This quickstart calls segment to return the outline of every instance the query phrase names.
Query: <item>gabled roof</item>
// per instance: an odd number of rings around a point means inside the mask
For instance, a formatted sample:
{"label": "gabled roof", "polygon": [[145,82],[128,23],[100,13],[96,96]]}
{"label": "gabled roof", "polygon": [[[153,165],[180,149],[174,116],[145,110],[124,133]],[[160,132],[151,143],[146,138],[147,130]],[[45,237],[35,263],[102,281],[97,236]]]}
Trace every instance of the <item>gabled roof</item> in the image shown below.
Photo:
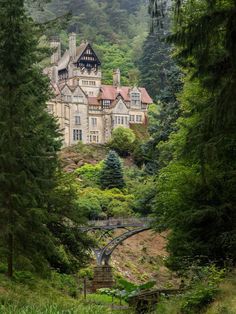
{"label": "gabled roof", "polygon": [[75,61],[77,62],[81,59],[83,55],[86,51],[89,48],[92,52],[97,60],[97,61],[100,65],[101,63],[95,52],[90,44],[91,43],[86,42],[82,42],[78,48],[77,46],[76,52],[76,56]]}
{"label": "gabled roof", "polygon": [[58,69],[59,71],[67,68],[68,64],[69,64],[70,58],[69,52],[67,49],[64,54],[60,60],[58,62]]}
{"label": "gabled roof", "polygon": [[64,84],[60,86],[60,91],[62,92],[65,87],[67,87],[72,93],[73,94],[78,88],[84,96],[87,97],[87,95],[81,87],[77,85],[70,85],[66,83],[64,83]]}
{"label": "gabled roof", "polygon": [[78,59],[82,56],[83,52],[87,49],[88,45],[89,45],[87,41],[86,43],[84,42],[82,43],[81,43],[79,47],[76,48],[76,59],[78,62]]}
{"label": "gabled roof", "polygon": [[100,105],[97,97],[88,97],[88,101],[89,105]]}
{"label": "gabled roof", "polygon": [[51,83],[50,86],[51,87],[53,91],[55,96],[61,95],[60,94],[60,90],[57,84],[53,83]]}
{"label": "gabled roof", "polygon": [[[109,100],[114,101],[117,97],[120,94],[124,101],[130,101],[130,92],[131,92],[133,88],[131,87],[126,86],[118,87],[110,85],[102,85],[101,88],[100,92],[100,96],[99,98],[103,100]],[[141,94],[141,98],[142,102],[147,104],[151,104],[153,101],[147,92],[145,88],[138,88]]]}
{"label": "gabled roof", "polygon": [[[91,49],[91,50],[94,54],[99,62],[100,64],[100,62],[96,54],[91,46],[88,42],[82,42],[79,47],[76,48],[76,53],[75,62],[78,62],[87,48]],[[66,50],[62,57],[58,62],[58,71],[62,70],[67,68],[70,61],[70,57],[69,50]]]}

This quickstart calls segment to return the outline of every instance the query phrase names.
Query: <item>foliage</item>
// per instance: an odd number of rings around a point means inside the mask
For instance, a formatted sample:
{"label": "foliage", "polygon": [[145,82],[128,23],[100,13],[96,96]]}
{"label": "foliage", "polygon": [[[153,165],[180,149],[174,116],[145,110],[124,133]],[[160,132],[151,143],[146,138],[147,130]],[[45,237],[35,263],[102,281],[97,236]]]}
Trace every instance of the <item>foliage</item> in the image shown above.
{"label": "foliage", "polygon": [[129,282],[122,278],[121,277],[118,281],[118,287],[115,289],[105,288],[99,289],[99,291],[102,295],[103,294],[119,298],[123,299],[127,301],[130,297],[132,297],[136,295],[140,292],[144,290],[147,290],[153,288],[156,283],[155,281],[151,281],[141,285],[136,285],[130,282]]}
{"label": "foliage", "polygon": [[76,227],[86,222],[86,215],[78,205],[77,200],[77,185],[74,183],[75,179],[74,175],[63,173],[59,173],[57,177],[57,184],[55,188],[48,196],[48,204],[49,212],[52,214],[48,223],[48,228],[53,236],[56,243],[54,251],[52,251],[48,258],[50,265],[59,271],[65,273],[75,273],[80,267],[84,267],[87,263],[89,259],[89,250],[93,243],[93,241]]}
{"label": "foliage", "polygon": [[[107,43],[105,43],[94,45],[94,48],[102,62],[102,69],[103,83],[111,85],[113,84],[113,70],[119,68],[121,72],[121,85],[128,85],[133,83],[130,77],[131,74],[134,69],[134,64],[132,56],[132,51],[128,45],[122,45]],[[136,76],[133,81],[137,80]]]}
{"label": "foliage", "polygon": [[108,154],[104,162],[103,167],[100,174],[100,182],[102,189],[120,188],[124,188],[125,184],[123,176],[123,172],[120,160],[116,152],[111,150]]}
{"label": "foliage", "polygon": [[81,179],[84,186],[90,186],[90,187],[99,185],[100,175],[101,170],[103,165],[103,162],[100,162],[94,165],[90,164],[86,164],[81,167],[77,169],[76,169],[75,173],[78,174],[80,179]]}
{"label": "foliage", "polygon": [[[205,267],[197,266],[196,264],[192,264],[191,266],[185,274],[187,284],[179,295],[170,297],[167,298],[163,296],[158,304],[157,308],[157,312],[160,312],[164,314],[171,313],[175,314],[180,313],[186,314],[201,313],[208,313],[207,309],[209,305],[216,299],[218,304],[220,296],[220,292],[222,288],[222,282],[224,281],[225,271],[224,269],[219,269],[213,265],[210,265]],[[216,313],[220,314],[220,311],[215,311],[214,314]]]}
{"label": "foliage", "polygon": [[52,236],[46,226],[49,214],[45,205],[47,193],[55,187],[55,172],[58,165],[57,160],[57,152],[60,147],[59,135],[56,120],[46,112],[46,103],[50,96],[47,78],[43,76],[38,64],[43,53],[38,47],[38,31],[35,25],[26,14],[23,1],[14,0],[10,2],[3,0],[0,3],[1,7],[0,18],[0,51],[1,55],[0,70],[4,75],[0,80],[0,170],[1,174],[0,179],[1,183],[0,200],[1,215],[0,219],[1,231],[0,239],[2,248],[4,247],[8,262],[8,275],[12,277],[14,260],[18,255],[26,256],[34,265],[38,264],[37,260],[40,254],[43,261],[49,253],[53,248]]}
{"label": "foliage", "polygon": [[166,163],[172,159],[172,155],[165,156],[165,164],[160,160],[160,150],[158,146],[160,142],[164,142],[168,141],[170,134],[177,130],[176,121],[180,113],[179,103],[176,97],[177,93],[181,90],[182,85],[181,81],[182,77],[180,70],[177,66],[175,61],[172,56],[173,46],[167,41],[167,37],[170,32],[170,14],[168,6],[168,2],[164,1],[155,22],[155,26],[152,31],[146,39],[144,43],[142,56],[139,62],[139,67],[143,84],[147,89],[157,105],[156,108],[150,108],[149,113],[149,131],[151,138],[142,147],[147,174],[148,173],[152,175],[157,173]]}
{"label": "foliage", "polygon": [[[183,92],[179,98],[183,112],[177,123],[178,130],[170,135],[168,141],[159,143],[158,147],[161,152],[160,157],[162,161],[167,159],[166,167],[162,169],[157,181],[158,191],[155,204],[157,217],[162,226],[172,230],[169,238],[170,266],[174,268],[182,267],[181,260],[198,256],[202,256],[202,264],[211,260],[223,265],[225,259],[236,260],[235,250],[236,240],[235,190],[236,186],[235,175],[235,145],[236,141],[235,116],[235,90],[232,86],[236,83],[235,72],[236,68],[234,59],[235,47],[235,14],[234,16],[235,4],[231,1],[202,1],[186,1],[181,4],[175,14],[174,34],[170,37],[176,46],[177,59],[186,73]],[[172,157],[171,161],[167,161],[170,153]]]}
{"label": "foliage", "polygon": [[184,296],[182,300],[181,313],[188,314],[200,312],[201,310],[213,301],[218,291],[219,284],[222,280],[224,274],[224,270],[218,270],[213,264],[211,266],[199,269],[198,272],[198,276],[194,278],[191,284],[190,289]]}
{"label": "foliage", "polygon": [[111,141],[109,142],[109,146],[111,149],[116,151],[120,156],[126,156],[130,153],[132,149],[132,145],[134,144],[135,139],[135,135],[133,131],[131,129],[122,127],[118,127],[113,130],[112,135]]}
{"label": "foliage", "polygon": [[[4,314],[13,314],[17,313],[22,314],[39,314],[43,313],[48,314],[62,314],[66,313],[77,314],[90,314],[94,313],[101,314],[111,314],[111,309],[106,305],[112,301],[106,298],[104,301],[100,298],[100,302],[97,302],[100,296],[98,295],[91,295],[85,303],[80,294],[78,298],[71,297],[70,294],[76,295],[72,292],[76,290],[76,294],[79,293],[77,284],[75,280],[72,276],[59,275],[54,274],[51,278],[52,279],[44,280],[34,276],[34,285],[22,284],[15,281],[8,281],[5,276],[1,276],[1,287],[0,308],[0,312]],[[122,311],[117,311],[118,314],[122,314]]]}
{"label": "foliage", "polygon": [[[92,43],[102,62],[103,70],[103,81],[106,85],[112,83],[112,74],[113,70],[119,67],[122,73],[121,80],[123,85],[131,84],[132,85],[136,84],[139,78],[139,72],[135,63],[138,59],[141,53],[141,48],[148,29],[148,22],[147,5],[145,0],[138,0],[134,1],[126,0],[121,1],[115,0],[104,0],[100,1],[92,0],[53,0],[46,6],[42,6],[44,10],[38,10],[37,7],[30,5],[30,11],[34,19],[41,23],[46,23],[47,27],[44,32],[49,36],[59,35],[62,42],[63,52],[68,46],[68,39],[67,33],[73,31],[78,34],[78,44],[83,40],[87,40]],[[63,17],[69,13],[70,15],[66,25],[62,21]],[[56,21],[58,22],[51,25],[50,21]]]}
{"label": "foliage", "polygon": [[110,189],[102,190],[98,188],[93,188],[87,187],[89,188],[82,189],[79,193],[77,203],[79,210],[83,212],[90,219],[106,218],[113,217],[119,217],[124,216],[124,217],[132,215],[132,209],[134,197],[132,194],[126,194],[118,189]]}

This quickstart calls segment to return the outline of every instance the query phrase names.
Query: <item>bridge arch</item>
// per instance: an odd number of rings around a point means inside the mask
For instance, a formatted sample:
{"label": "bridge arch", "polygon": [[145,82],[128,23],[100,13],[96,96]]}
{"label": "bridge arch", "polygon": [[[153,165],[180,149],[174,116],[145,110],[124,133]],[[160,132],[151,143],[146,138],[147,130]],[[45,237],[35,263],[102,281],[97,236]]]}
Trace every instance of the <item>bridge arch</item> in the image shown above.
{"label": "bridge arch", "polygon": [[100,230],[104,232],[103,233],[100,238],[101,239],[107,235],[111,231],[119,229],[124,229],[125,231],[120,235],[112,238],[112,240],[102,247],[93,248],[93,251],[96,257],[97,266],[108,265],[112,254],[115,249],[119,245],[124,241],[129,238],[137,234],[145,231],[151,229],[151,222],[154,221],[150,218],[144,217],[146,218],[128,218],[124,219],[124,218],[104,220],[90,221],[87,226],[80,227],[80,229],[87,232],[90,231]]}

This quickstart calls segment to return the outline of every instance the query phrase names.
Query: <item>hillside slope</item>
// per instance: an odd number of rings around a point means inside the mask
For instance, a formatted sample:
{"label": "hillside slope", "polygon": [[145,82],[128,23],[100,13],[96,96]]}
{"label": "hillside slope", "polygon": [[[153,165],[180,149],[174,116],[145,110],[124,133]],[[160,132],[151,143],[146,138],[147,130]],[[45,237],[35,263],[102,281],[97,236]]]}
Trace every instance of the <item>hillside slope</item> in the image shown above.
{"label": "hillside slope", "polygon": [[[142,283],[151,280],[156,280],[159,287],[178,287],[179,282],[175,275],[164,266],[164,261],[167,254],[165,247],[166,245],[166,234],[159,235],[151,231],[146,231],[130,238],[123,242],[123,244],[118,246],[113,253],[111,259],[111,263],[117,276],[120,275],[131,282]],[[94,165],[104,159],[109,149],[107,146],[101,145],[91,145],[77,144],[77,145],[64,149],[61,153],[61,158],[65,171],[71,172],[87,163]],[[126,167],[125,170],[135,168],[131,157],[123,159],[123,163]],[[115,236],[119,234],[119,232],[115,232]]]}
{"label": "hillside slope", "polygon": [[164,260],[167,255],[166,248],[166,234],[157,234],[152,231],[146,231],[136,235],[124,241],[122,245],[118,246],[112,255],[111,263],[115,271],[127,280],[136,283],[144,283],[148,281],[156,281],[157,287],[162,288],[179,287],[179,281],[175,274],[168,270],[164,265]]}
{"label": "hillside slope", "polygon": [[142,49],[143,43],[148,33],[150,21],[148,14],[148,0],[125,0],[121,1],[117,0],[53,0],[46,6],[44,11],[40,11],[34,6],[29,9],[34,19],[42,23],[62,17],[69,13],[72,14],[66,23],[59,20],[59,21],[46,29],[45,32],[48,37],[55,36],[59,36],[62,43],[62,51],[68,48],[68,32],[77,32],[78,46],[82,40],[87,40],[92,44],[102,63],[103,77],[104,84],[112,84],[112,73],[114,69],[120,68],[122,74],[121,79],[122,85],[136,84],[139,80],[139,72],[137,68],[138,61],[142,54]]}

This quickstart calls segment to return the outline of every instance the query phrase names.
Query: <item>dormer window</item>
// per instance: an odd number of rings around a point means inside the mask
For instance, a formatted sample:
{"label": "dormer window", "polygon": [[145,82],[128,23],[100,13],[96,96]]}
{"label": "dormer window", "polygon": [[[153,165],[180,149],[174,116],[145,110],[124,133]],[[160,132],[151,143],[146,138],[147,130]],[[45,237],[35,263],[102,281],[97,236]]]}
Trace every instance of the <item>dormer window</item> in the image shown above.
{"label": "dormer window", "polygon": [[141,94],[138,92],[132,92],[131,95],[131,105],[135,106],[139,106],[141,102]]}
{"label": "dormer window", "polygon": [[102,105],[104,109],[108,109],[110,107],[111,103],[111,101],[109,100],[103,100],[103,101]]}

